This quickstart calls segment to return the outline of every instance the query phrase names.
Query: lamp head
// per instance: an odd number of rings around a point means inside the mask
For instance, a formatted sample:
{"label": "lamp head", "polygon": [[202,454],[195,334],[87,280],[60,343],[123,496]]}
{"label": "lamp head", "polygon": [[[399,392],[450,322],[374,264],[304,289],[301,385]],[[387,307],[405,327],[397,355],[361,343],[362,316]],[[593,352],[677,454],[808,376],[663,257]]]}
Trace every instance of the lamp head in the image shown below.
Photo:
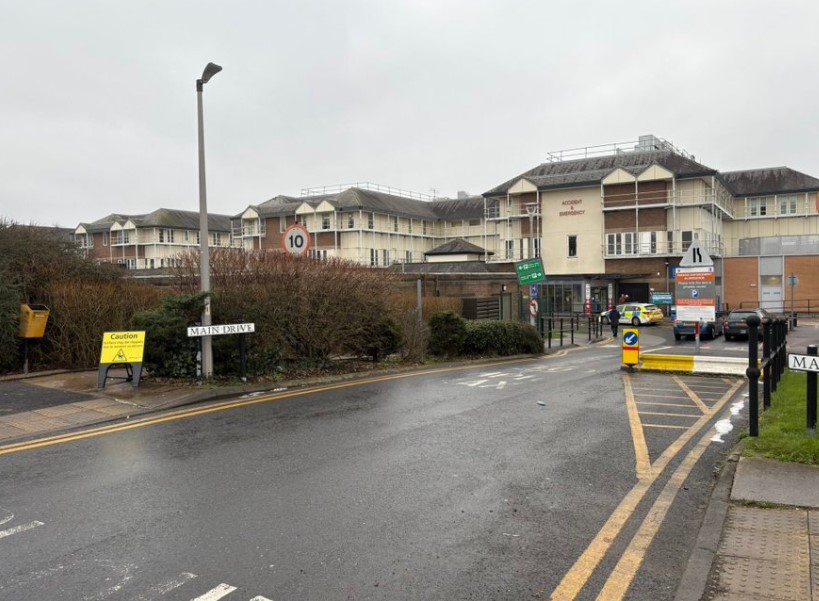
{"label": "lamp head", "polygon": [[210,62],[206,65],[201,78],[197,80],[197,90],[202,92],[202,86],[206,83],[215,75],[222,70],[222,67],[214,63]]}

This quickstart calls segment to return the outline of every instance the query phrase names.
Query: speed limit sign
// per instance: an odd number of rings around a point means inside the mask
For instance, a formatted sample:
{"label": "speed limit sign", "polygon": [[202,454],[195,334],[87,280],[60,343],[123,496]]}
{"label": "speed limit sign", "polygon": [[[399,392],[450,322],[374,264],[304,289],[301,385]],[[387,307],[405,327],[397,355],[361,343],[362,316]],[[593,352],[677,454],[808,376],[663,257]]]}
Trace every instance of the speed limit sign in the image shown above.
{"label": "speed limit sign", "polygon": [[305,255],[310,246],[310,237],[307,229],[303,226],[299,224],[294,224],[287,228],[282,237],[282,245],[285,251],[294,256],[300,256]]}

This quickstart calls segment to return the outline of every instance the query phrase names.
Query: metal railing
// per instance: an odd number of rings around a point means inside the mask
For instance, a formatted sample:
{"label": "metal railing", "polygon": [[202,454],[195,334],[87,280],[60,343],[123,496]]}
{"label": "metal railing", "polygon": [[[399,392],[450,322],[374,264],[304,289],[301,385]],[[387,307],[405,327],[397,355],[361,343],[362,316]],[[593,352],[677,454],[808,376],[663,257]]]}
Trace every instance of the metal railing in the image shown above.
{"label": "metal railing", "polygon": [[540,331],[544,338],[547,349],[552,349],[554,339],[559,347],[564,347],[564,339],[568,338],[570,344],[575,344],[575,338],[586,337],[588,342],[602,337],[602,323],[598,316],[583,314],[571,314],[565,317],[555,316],[544,316],[540,318]]}
{"label": "metal railing", "polygon": [[[759,433],[759,377],[763,376],[763,406],[765,410],[771,406],[771,394],[775,391],[787,364],[787,322],[783,319],[775,319],[762,323],[758,315],[752,315],[747,318],[749,347],[748,357],[749,365],[746,372],[749,382],[749,436],[756,437]],[[763,356],[760,362],[758,354],[758,338],[760,324],[763,329]]]}

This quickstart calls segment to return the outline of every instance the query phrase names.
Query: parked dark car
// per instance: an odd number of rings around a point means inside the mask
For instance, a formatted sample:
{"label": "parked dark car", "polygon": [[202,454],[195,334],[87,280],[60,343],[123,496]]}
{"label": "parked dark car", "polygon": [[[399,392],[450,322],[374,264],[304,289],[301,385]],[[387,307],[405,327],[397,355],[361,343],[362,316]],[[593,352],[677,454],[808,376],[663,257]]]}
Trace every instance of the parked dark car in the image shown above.
{"label": "parked dark car", "polygon": [[748,317],[755,314],[759,316],[760,320],[760,326],[758,330],[758,339],[762,340],[764,331],[762,325],[766,324],[772,319],[772,315],[766,310],[761,308],[755,309],[739,309],[731,311],[725,319],[724,324],[724,332],[726,340],[731,340],[738,337],[748,338],[748,326],[746,321]]}
{"label": "parked dark car", "polygon": [[[723,320],[719,317],[714,321],[701,322],[700,331],[700,339],[708,339],[712,340],[723,333]],[[673,329],[675,340],[679,340],[684,336],[694,339],[695,335],[696,322],[690,321],[674,320]]]}

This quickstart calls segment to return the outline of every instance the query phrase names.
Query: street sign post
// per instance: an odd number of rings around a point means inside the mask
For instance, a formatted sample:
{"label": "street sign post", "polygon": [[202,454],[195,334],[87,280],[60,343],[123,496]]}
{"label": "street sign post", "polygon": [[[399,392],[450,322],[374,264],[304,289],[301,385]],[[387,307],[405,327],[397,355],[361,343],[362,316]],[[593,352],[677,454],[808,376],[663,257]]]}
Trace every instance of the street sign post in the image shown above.
{"label": "street sign post", "polygon": [[247,382],[247,353],[246,334],[255,332],[255,323],[240,323],[236,324],[226,324],[203,326],[193,326],[187,328],[187,337],[199,337],[219,335],[239,334],[241,378],[243,382]]}
{"label": "street sign post", "polygon": [[204,326],[193,326],[187,328],[187,336],[191,337],[221,335],[232,334],[255,333],[255,323],[240,323],[238,324],[228,324]]}
{"label": "street sign post", "polygon": [[308,230],[302,224],[293,224],[286,229],[282,236],[282,246],[287,253],[296,256],[302,256],[306,254],[310,246],[310,238]]}
{"label": "street sign post", "polygon": [[515,263],[518,281],[519,285],[528,285],[540,282],[545,281],[545,271],[543,265],[542,258],[537,258],[524,260]]}

